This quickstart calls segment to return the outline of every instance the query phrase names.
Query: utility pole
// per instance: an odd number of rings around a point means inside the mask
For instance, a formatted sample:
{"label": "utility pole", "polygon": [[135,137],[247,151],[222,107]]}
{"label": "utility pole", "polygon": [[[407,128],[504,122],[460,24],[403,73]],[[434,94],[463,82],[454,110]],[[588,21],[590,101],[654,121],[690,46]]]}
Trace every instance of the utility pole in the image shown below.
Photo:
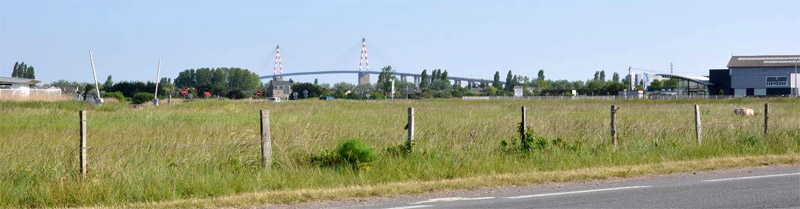
{"label": "utility pole", "polygon": [[155,89],[153,102],[154,106],[158,106],[159,105],[158,94],[158,87],[160,82],[160,78],[161,60],[160,58],[158,61],[157,73],[157,77],[155,83]]}
{"label": "utility pole", "polygon": [[673,63],[671,61],[670,63],[670,74],[674,75],[673,67]]}
{"label": "utility pole", "polygon": [[[98,105],[103,103],[99,89],[99,84],[96,75],[95,67],[93,62],[93,58],[91,50],[89,50],[90,62],[93,76],[95,83],[96,95],[97,93],[95,100]],[[86,89],[85,91],[87,91]]]}

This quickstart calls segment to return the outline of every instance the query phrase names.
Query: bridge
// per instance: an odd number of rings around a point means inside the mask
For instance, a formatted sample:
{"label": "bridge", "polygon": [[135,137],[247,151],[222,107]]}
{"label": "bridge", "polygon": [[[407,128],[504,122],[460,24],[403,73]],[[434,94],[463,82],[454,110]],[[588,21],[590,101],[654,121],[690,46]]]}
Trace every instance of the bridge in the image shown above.
{"label": "bridge", "polygon": [[[369,74],[380,74],[380,71],[369,71],[369,65],[366,47],[366,42],[364,38],[362,38],[362,46],[360,62],[358,70],[340,70],[318,71],[283,73],[283,67],[280,52],[280,48],[276,46],[275,61],[273,71],[273,75],[260,76],[260,79],[269,79],[284,78],[284,76],[322,75],[323,74],[357,74],[358,78],[358,85],[365,85],[370,83]],[[454,85],[462,86],[462,82],[466,82],[469,87],[474,87],[476,83],[485,84],[490,84],[494,82],[493,80],[469,78],[463,77],[456,77],[448,76],[447,80],[452,80]],[[402,82],[407,82],[408,76],[412,78],[417,89],[418,89],[421,81],[421,74],[396,72],[392,72],[393,75],[399,77]],[[500,84],[504,84],[504,82],[499,82]],[[364,65],[367,68],[364,70]]]}
{"label": "bridge", "polygon": [[[369,74],[379,74],[382,72],[376,71],[368,71],[346,70],[332,70],[328,71],[316,71],[302,72],[284,73],[281,75],[272,75],[260,76],[260,79],[272,79],[291,76],[319,75],[326,74],[357,74],[359,79],[359,85],[363,85],[369,83],[368,77],[364,79],[365,76]],[[493,83],[493,80],[461,77],[456,77],[448,76],[447,79],[453,81],[453,84],[461,86],[465,82],[471,87],[479,83],[481,84],[484,83],[489,84]],[[416,88],[419,88],[419,84],[421,80],[421,74],[410,73],[396,72],[392,72],[393,75],[399,77],[401,81],[408,82],[409,77],[413,78],[414,83]],[[499,83],[504,84],[502,81]],[[367,83],[363,83],[364,80]]]}

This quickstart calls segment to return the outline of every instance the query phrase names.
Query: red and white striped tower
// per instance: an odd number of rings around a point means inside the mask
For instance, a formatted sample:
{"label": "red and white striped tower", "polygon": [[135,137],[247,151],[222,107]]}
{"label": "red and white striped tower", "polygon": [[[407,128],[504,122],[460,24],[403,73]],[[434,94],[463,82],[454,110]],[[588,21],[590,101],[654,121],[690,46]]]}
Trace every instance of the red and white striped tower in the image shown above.
{"label": "red and white striped tower", "polygon": [[369,70],[369,67],[367,51],[366,46],[365,38],[362,38],[362,47],[360,60],[359,71],[360,73],[362,70],[362,65],[365,65],[366,67],[366,72],[370,71]]}
{"label": "red and white striped tower", "polygon": [[[278,68],[280,71],[280,76],[279,76],[282,80],[283,68],[280,52],[279,45],[275,47],[277,48],[276,49],[275,62],[273,72],[273,76],[277,75],[278,71]],[[275,77],[272,78],[275,79]]]}
{"label": "red and white striped tower", "polygon": [[[358,85],[366,85],[370,83],[369,78],[369,65],[367,53],[366,44],[365,38],[362,38],[362,46],[361,55],[358,74]],[[366,70],[363,70],[362,66],[366,66]]]}

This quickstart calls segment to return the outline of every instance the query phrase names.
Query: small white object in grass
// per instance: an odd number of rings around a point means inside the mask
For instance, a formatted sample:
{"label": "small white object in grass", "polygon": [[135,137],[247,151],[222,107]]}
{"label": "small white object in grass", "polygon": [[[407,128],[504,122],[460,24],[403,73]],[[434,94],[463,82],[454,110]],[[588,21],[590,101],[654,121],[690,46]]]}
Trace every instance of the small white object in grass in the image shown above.
{"label": "small white object in grass", "polygon": [[754,115],[754,111],[753,109],[745,108],[736,108],[735,107],[734,112],[737,115],[746,116],[750,116]]}

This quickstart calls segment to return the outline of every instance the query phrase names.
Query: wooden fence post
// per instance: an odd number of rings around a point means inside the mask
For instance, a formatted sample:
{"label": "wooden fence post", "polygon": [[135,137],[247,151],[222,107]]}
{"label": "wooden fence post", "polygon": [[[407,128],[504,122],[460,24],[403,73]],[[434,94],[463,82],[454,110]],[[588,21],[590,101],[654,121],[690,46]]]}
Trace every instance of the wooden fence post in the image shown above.
{"label": "wooden fence post", "polygon": [[700,116],[699,105],[696,104],[694,107],[695,111],[695,122],[696,128],[695,126],[696,132],[696,136],[697,144],[701,146],[702,140],[701,136],[702,132],[702,128]]}
{"label": "wooden fence post", "polygon": [[79,110],[80,126],[80,140],[79,144],[80,166],[81,177],[86,179],[87,173],[87,158],[86,139],[87,135],[86,118],[86,110],[81,110],[80,112]]}
{"label": "wooden fence post", "polygon": [[409,151],[411,151],[413,143],[415,124],[415,115],[413,107],[408,107],[408,122],[407,124],[408,136],[406,145]]}
{"label": "wooden fence post", "polygon": [[618,109],[618,108],[615,107],[615,105],[611,105],[611,111],[610,109],[611,117],[611,130],[612,142],[614,151],[616,151],[617,147],[617,139],[616,120],[615,116]]}
{"label": "wooden fence post", "polygon": [[527,107],[523,106],[521,108],[521,116],[520,131],[519,129],[521,140],[521,144],[523,144],[525,143],[526,135],[526,108]]}
{"label": "wooden fence post", "polygon": [[269,119],[269,110],[260,110],[261,121],[261,133],[262,145],[261,149],[262,153],[262,163],[265,168],[268,169],[270,168],[271,148],[270,130]]}
{"label": "wooden fence post", "polygon": [[769,103],[765,103],[764,106],[764,134],[765,138],[768,134],[769,128]]}

